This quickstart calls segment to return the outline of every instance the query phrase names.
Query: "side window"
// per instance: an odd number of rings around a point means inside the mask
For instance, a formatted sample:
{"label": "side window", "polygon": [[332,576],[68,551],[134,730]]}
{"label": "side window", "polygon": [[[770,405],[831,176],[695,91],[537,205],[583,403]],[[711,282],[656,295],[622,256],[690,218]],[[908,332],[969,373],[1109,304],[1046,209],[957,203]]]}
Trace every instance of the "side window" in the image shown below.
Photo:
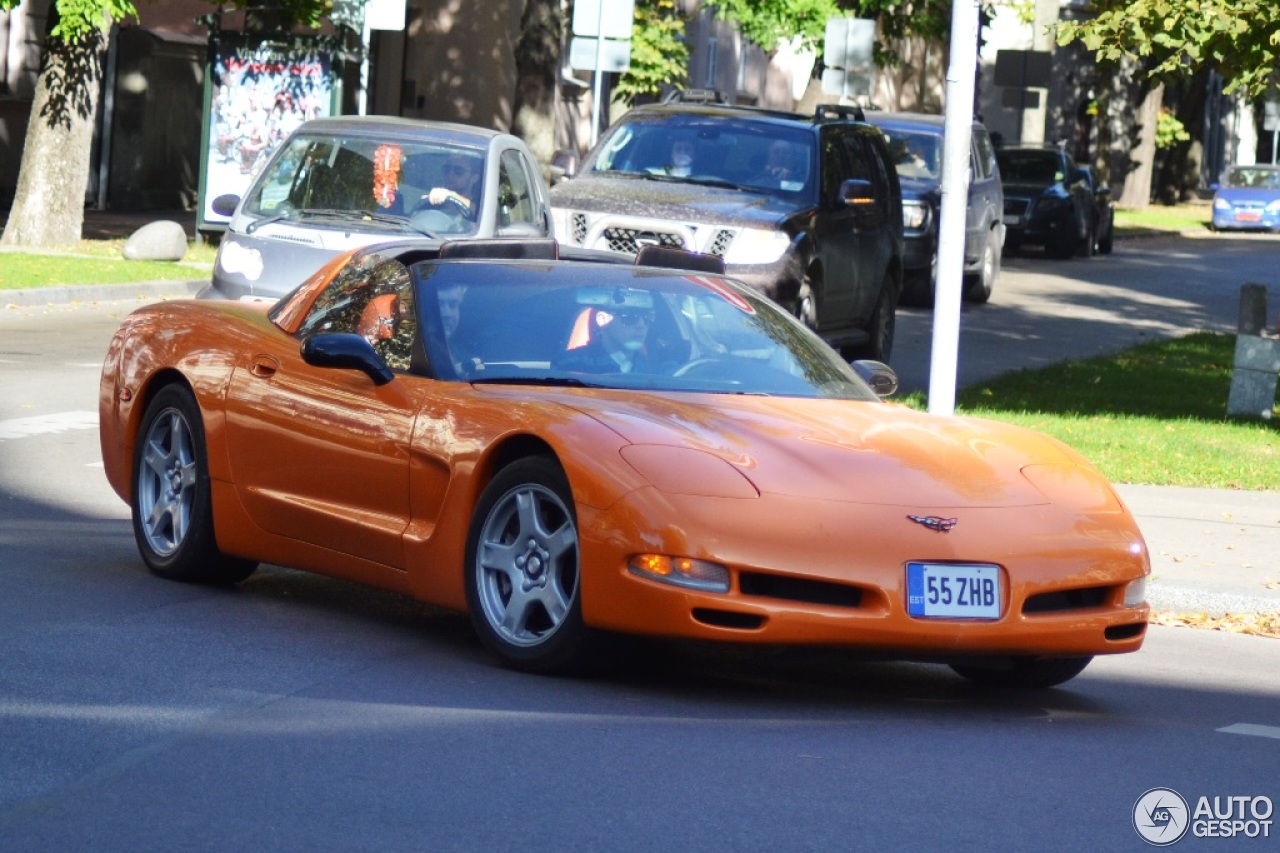
{"label": "side window", "polygon": [[989,179],[995,174],[996,168],[994,147],[988,134],[983,130],[975,129],[973,136],[975,152],[974,159],[974,169],[975,177],[984,180]]}
{"label": "side window", "polygon": [[840,185],[846,178],[850,177],[844,154],[841,148],[841,139],[834,133],[826,133],[821,136],[822,180],[821,190],[824,202],[830,203],[836,198]]}
{"label": "side window", "polygon": [[409,369],[417,327],[416,315],[413,310],[413,288],[409,270],[397,260],[386,260],[373,256],[368,264],[350,264],[317,299],[298,332],[299,338],[322,332],[353,333],[363,336],[395,371]]}
{"label": "side window", "polygon": [[516,150],[508,149],[502,153],[499,165],[498,210],[498,226],[502,227],[516,223],[528,223],[541,230],[543,223],[539,220],[534,201],[532,180],[523,157]]}

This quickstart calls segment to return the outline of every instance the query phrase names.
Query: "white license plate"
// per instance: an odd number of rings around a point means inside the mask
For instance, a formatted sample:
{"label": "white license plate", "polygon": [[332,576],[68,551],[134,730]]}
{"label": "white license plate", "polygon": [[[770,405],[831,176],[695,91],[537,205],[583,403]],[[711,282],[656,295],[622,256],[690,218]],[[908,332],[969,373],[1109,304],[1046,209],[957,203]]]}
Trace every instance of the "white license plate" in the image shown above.
{"label": "white license plate", "polygon": [[1021,216],[1009,214],[1005,214],[1003,217],[1004,224],[1009,225],[1015,225],[1019,224],[1021,220]]}
{"label": "white license plate", "polygon": [[994,565],[953,564],[910,562],[907,567],[908,613],[912,617],[948,618],[998,619],[1001,613],[1000,570]]}

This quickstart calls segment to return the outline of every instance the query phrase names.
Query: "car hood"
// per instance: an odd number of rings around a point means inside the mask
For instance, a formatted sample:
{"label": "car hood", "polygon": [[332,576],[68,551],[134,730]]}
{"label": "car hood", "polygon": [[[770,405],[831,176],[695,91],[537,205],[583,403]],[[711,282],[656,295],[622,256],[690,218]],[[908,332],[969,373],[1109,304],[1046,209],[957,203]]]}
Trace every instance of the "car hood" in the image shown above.
{"label": "car hood", "polygon": [[746,225],[761,224],[775,226],[784,219],[806,208],[768,194],[701,184],[627,177],[594,177],[582,176],[565,181],[552,188],[550,195],[553,208],[654,218],[663,218]]}
{"label": "car hood", "polygon": [[1216,197],[1235,203],[1240,202],[1260,202],[1265,203],[1280,200],[1280,189],[1271,188],[1231,187],[1220,187],[1215,193]]}
{"label": "car hood", "polygon": [[1003,187],[1004,196],[1037,197],[1043,195],[1065,196],[1066,192],[1061,184],[1025,183],[1014,183],[1004,182]]}
{"label": "car hood", "polygon": [[941,185],[938,181],[900,177],[900,184],[903,198],[929,201],[935,204],[940,203],[941,191]]}
{"label": "car hood", "polygon": [[[761,493],[855,503],[934,509],[1029,506],[1051,502],[1022,472],[1028,466],[1047,466],[1037,483],[1066,478],[1075,493],[1088,492],[1088,501],[1115,506],[1115,494],[1078,454],[1053,439],[1025,429],[989,421],[928,415],[897,404],[788,398],[690,395],[686,398],[612,392],[574,400],[573,407],[609,427],[631,444],[690,448],[717,456],[737,468]],[[690,458],[673,455],[666,464],[675,469]]]}

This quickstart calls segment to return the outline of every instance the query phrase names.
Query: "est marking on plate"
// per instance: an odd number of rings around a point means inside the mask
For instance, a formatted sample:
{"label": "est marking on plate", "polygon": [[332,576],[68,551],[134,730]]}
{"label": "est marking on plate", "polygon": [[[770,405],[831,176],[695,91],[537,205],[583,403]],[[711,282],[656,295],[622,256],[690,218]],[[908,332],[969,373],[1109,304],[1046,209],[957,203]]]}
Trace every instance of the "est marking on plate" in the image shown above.
{"label": "est marking on plate", "polygon": [[999,619],[1001,607],[1000,572],[995,565],[908,562],[907,568],[908,614],[914,617],[943,618]]}

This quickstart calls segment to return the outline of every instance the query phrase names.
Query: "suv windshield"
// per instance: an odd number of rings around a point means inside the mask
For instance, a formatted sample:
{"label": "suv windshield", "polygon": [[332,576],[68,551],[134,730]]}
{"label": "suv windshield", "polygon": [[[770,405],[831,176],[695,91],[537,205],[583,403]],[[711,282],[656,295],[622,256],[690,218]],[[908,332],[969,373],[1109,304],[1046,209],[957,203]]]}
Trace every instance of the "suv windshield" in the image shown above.
{"label": "suv windshield", "polygon": [[626,174],[656,179],[721,184],[793,198],[813,193],[816,184],[812,137],[804,131],[760,121],[743,121],[721,116],[669,115],[651,116],[623,122],[606,138],[590,170],[598,174]]}
{"label": "suv windshield", "polygon": [[[292,138],[273,161],[247,198],[243,211],[256,216],[294,218],[342,215],[395,216],[434,233],[473,234],[478,228],[475,216],[482,193],[484,154],[483,150],[437,143],[386,142],[365,137],[345,137],[329,135],[302,135]],[[434,188],[445,188],[472,202],[469,211],[460,205],[432,204],[428,197]]]}
{"label": "suv windshield", "polygon": [[940,178],[943,159],[942,154],[942,137],[930,133],[896,129],[883,128],[892,159],[900,178],[936,180]]}

